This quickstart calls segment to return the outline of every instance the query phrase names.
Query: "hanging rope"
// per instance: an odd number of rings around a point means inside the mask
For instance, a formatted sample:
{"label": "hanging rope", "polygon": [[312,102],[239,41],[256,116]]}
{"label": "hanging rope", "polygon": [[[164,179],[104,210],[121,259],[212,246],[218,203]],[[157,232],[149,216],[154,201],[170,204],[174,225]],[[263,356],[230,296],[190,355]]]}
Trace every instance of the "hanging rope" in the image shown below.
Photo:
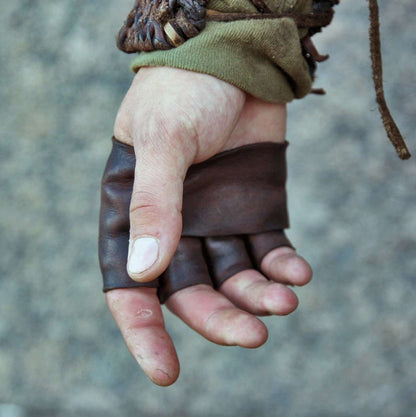
{"label": "hanging rope", "polygon": [[380,36],[379,9],[377,0],[369,0],[370,24],[369,32],[373,79],[379,111],[387,134],[400,158],[404,160],[409,159],[411,155],[407,147],[404,139],[390,112],[385,99],[383,84],[383,77],[382,60]]}

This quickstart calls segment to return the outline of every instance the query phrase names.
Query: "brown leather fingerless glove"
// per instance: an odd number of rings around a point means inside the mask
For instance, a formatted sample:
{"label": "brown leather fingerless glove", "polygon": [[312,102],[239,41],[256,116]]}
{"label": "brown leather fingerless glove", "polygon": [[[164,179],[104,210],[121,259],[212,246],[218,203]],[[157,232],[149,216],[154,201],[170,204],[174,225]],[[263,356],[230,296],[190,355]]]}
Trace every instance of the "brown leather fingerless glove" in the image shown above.
{"label": "brown leather fingerless glove", "polygon": [[116,288],[147,287],[158,287],[159,297],[162,303],[174,292],[186,287],[199,284],[211,285],[217,288],[228,278],[245,269],[259,269],[263,257],[271,250],[280,246],[292,246],[282,230],[289,226],[285,192],[286,172],[285,152],[287,144],[264,143],[249,145],[223,152],[204,162],[190,167],[184,181],[183,215],[183,233],[175,254],[168,268],[158,280],[143,284],[133,281],[128,275],[126,270],[129,235],[129,207],[134,178],[135,161],[134,148],[113,139],[113,147],[103,177],[100,222],[99,251],[100,263],[104,281],[104,292]]}

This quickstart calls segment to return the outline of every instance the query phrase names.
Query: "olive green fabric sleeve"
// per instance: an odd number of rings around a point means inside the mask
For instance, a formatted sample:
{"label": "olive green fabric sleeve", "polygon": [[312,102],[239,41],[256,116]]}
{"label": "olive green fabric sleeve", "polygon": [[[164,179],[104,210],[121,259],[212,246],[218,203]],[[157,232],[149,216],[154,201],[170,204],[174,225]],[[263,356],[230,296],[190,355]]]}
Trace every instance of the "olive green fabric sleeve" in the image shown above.
{"label": "olive green fabric sleeve", "polygon": [[[299,30],[291,18],[271,19],[227,22],[208,22],[204,30],[198,35],[177,48],[166,51],[143,52],[138,54],[131,65],[134,72],[145,66],[169,66],[209,74],[236,86],[254,96],[267,102],[284,103],[304,96],[310,92],[312,81],[307,64],[302,54],[300,39],[306,35],[307,29]],[[266,0],[267,5],[275,13],[293,12],[305,14],[312,10],[312,0]],[[226,12],[256,13],[257,11],[249,0],[211,0],[208,4],[209,9]]]}

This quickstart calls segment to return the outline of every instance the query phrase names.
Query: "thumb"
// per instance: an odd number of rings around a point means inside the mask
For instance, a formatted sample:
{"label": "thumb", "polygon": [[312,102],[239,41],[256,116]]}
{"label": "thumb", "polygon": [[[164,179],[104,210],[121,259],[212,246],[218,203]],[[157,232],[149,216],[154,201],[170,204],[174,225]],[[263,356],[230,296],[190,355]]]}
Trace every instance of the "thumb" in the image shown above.
{"label": "thumb", "polygon": [[156,278],[167,268],[179,242],[182,229],[182,205],[183,183],[186,172],[190,164],[183,152],[176,154],[174,148],[165,143],[165,146],[156,148],[149,145],[135,145],[136,160],[135,177],[130,208],[130,238],[127,270],[130,277],[136,281],[147,282]]}

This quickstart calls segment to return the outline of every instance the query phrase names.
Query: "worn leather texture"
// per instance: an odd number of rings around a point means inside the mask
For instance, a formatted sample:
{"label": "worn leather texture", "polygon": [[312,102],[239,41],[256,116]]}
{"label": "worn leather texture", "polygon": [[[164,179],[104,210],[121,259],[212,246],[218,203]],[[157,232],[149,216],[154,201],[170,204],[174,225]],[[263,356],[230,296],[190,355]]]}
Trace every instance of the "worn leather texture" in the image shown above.
{"label": "worn leather texture", "polygon": [[[184,41],[197,35],[205,26],[205,7],[207,0],[136,0],[133,10],[129,14],[118,34],[117,41],[118,48],[124,52],[131,53],[143,51],[164,50],[179,46]],[[173,39],[166,30],[167,23],[171,27],[171,31],[176,35]],[[176,43],[175,38],[180,39],[179,45]]]}
{"label": "worn leather texture", "polygon": [[248,234],[281,229],[288,227],[288,217],[286,207],[286,193],[284,188],[286,180],[286,170],[285,151],[287,144],[262,143],[262,144],[249,145],[221,153],[206,161],[190,167],[184,183],[183,222],[183,235],[190,236],[222,236],[238,234]]}
{"label": "worn leather texture", "polygon": [[99,250],[100,264],[104,282],[104,291],[120,288],[147,287],[158,287],[159,299],[163,302],[176,291],[193,285],[204,284],[218,288],[227,279],[244,269],[259,269],[263,257],[272,249],[281,246],[292,246],[282,230],[289,226],[285,189],[286,175],[285,155],[287,144],[264,143],[244,146],[233,150],[223,152],[202,163],[191,166],[188,171],[184,183],[183,216],[183,233],[175,254],[168,268],[157,280],[144,284],[138,283],[129,277],[126,270],[129,236],[129,208],[134,178],[135,156],[133,147],[122,143],[113,138],[113,147],[103,175],[100,219]]}

